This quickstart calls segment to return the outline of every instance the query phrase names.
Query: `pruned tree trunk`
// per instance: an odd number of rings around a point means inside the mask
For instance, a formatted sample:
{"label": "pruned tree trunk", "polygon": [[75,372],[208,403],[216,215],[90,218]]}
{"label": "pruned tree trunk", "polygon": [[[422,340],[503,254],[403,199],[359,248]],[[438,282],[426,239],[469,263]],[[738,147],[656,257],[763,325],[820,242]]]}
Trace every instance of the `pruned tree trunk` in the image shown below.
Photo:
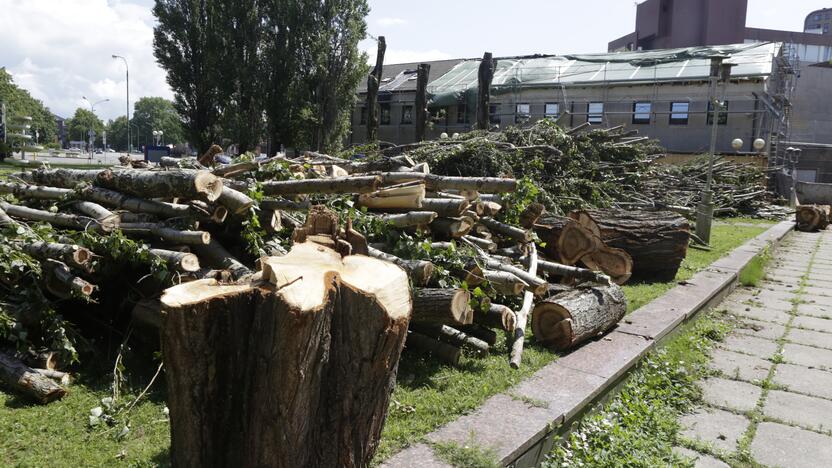
{"label": "pruned tree trunk", "polygon": [[414,323],[410,325],[413,330],[425,335],[445,342],[457,347],[470,350],[479,356],[484,356],[488,354],[489,350],[489,345],[484,341],[469,335],[451,326],[440,324],[424,324]]}
{"label": "pruned tree trunk", "polygon": [[470,205],[468,201],[464,199],[434,198],[424,198],[421,203],[421,208],[426,211],[431,211],[435,212],[442,217],[456,217],[461,215]]}
{"label": "pruned tree trunk", "polygon": [[418,65],[417,70],[417,85],[414,111],[415,115],[415,141],[421,141],[425,140],[427,124],[427,116],[428,112],[427,107],[427,87],[430,71],[430,64],[423,63]]}
{"label": "pruned tree trunk", "polygon": [[150,249],[150,253],[162,259],[169,267],[175,271],[186,272],[195,272],[200,270],[199,260],[196,255],[191,253],[167,250],[163,249]]}
{"label": "pruned tree trunk", "polygon": [[10,388],[33,399],[39,403],[44,404],[61,398],[66,394],[66,390],[49,378],[39,373],[34,369],[30,368],[17,359],[4,353],[0,352],[0,381]]}
{"label": "pruned tree trunk", "polygon": [[133,212],[151,214],[166,218],[184,217],[193,215],[191,208],[187,205],[168,203],[132,197],[115,191],[103,188],[90,186],[81,190],[80,194],[82,198],[104,205]]}
{"label": "pruned tree trunk", "polygon": [[474,313],[473,322],[491,328],[498,328],[511,333],[516,327],[516,316],[513,310],[505,305],[497,304],[491,304],[487,311]]}
{"label": "pruned tree trunk", "polygon": [[379,117],[377,105],[377,97],[383,74],[383,67],[386,48],[386,42],[384,36],[379,36],[377,42],[377,52],[376,63],[369,76],[368,76],[366,97],[367,101],[367,142],[374,142],[378,140],[377,134],[379,122]]}
{"label": "pruned tree trunk", "polygon": [[184,170],[164,171],[130,170],[113,171],[108,169],[101,172],[96,179],[96,185],[127,194],[147,198],[171,198],[180,197],[202,199],[213,202],[219,198],[223,190],[223,183],[218,177],[207,171],[188,171]]}
{"label": "pruned tree trunk", "polygon": [[616,285],[605,286],[591,285],[569,290],[537,303],[532,313],[532,328],[536,339],[545,345],[557,350],[567,350],[610,329],[623,318],[626,312],[626,299],[620,287]]}
{"label": "pruned tree trunk", "polygon": [[489,217],[482,217],[479,222],[488,228],[492,233],[517,242],[528,243],[532,241],[534,237],[532,232],[527,230],[522,229],[500,222]]}
{"label": "pruned tree trunk", "polygon": [[405,273],[394,265],[364,256],[340,257],[336,252],[310,243],[295,245],[288,255],[264,259],[261,282],[223,286],[212,280],[193,281],[166,290],[162,298],[161,344],[167,379],[171,422],[171,458],[174,466],[353,466],[368,466],[377,448],[410,315],[410,293]]}
{"label": "pruned tree trunk", "polygon": [[212,239],[205,245],[196,245],[194,248],[196,252],[204,261],[207,266],[220,269],[227,270],[231,273],[233,279],[239,279],[253,273],[248,267],[243,264],[232,255],[217,241]]}
{"label": "pruned tree trunk", "polygon": [[461,289],[419,288],[414,291],[413,298],[413,314],[412,323],[443,324],[454,326],[470,324],[473,320],[473,311],[469,305],[470,295],[468,291]]}
{"label": "pruned tree trunk", "polygon": [[407,335],[406,345],[407,349],[412,349],[424,354],[428,354],[452,366],[458,366],[461,355],[461,350],[457,347],[440,341],[415,331],[410,330]]}
{"label": "pruned tree trunk", "polygon": [[407,213],[386,215],[381,218],[386,222],[398,228],[415,227],[425,226],[433,222],[437,217],[437,213],[430,211],[412,211]]}
{"label": "pruned tree trunk", "polygon": [[478,69],[478,89],[477,112],[477,117],[476,121],[478,129],[484,130],[488,130],[490,126],[490,89],[494,73],[496,69],[496,62],[490,52],[485,52]]}
{"label": "pruned tree trunk", "polygon": [[600,238],[608,247],[624,250],[632,259],[632,274],[634,278],[662,281],[669,281],[673,279],[686,255],[690,237],[690,225],[685,218],[673,212],[629,211],[614,209],[588,210],[571,212],[570,216],[587,226],[594,223],[597,227]]}

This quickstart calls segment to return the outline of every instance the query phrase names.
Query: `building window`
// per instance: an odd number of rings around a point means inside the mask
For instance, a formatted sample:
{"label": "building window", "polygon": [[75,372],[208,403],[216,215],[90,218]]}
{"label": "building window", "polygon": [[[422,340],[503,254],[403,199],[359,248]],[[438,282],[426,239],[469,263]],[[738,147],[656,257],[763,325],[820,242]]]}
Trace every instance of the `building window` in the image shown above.
{"label": "building window", "polygon": [[520,123],[528,121],[530,117],[530,104],[526,103],[520,103],[516,105],[515,123]]}
{"label": "building window", "polygon": [[380,125],[390,125],[391,121],[391,111],[389,102],[384,104],[380,104]]}
{"label": "building window", "polygon": [[587,122],[591,124],[600,124],[603,122],[604,104],[600,102],[592,102],[588,104],[588,109]]}
{"label": "building window", "polygon": [[456,120],[457,124],[467,124],[469,121],[467,111],[467,105],[464,103],[457,103],[457,118]]}
{"label": "building window", "polygon": [[[722,106],[718,113],[718,118],[717,125],[726,125],[728,118],[728,101],[724,101]],[[713,102],[708,102],[707,126],[713,125]]]}
{"label": "building window", "polygon": [[413,124],[413,105],[406,105],[402,107],[402,113],[401,124]]}
{"label": "building window", "polygon": [[489,122],[494,125],[497,125],[501,124],[500,104],[489,104]]}
{"label": "building window", "polygon": [[633,111],[632,124],[649,124],[651,119],[652,106],[651,102],[634,102],[633,107]]}
{"label": "building window", "polygon": [[360,110],[360,115],[359,120],[360,120],[359,124],[361,125],[365,125],[367,124],[368,114],[367,107],[361,107]]}
{"label": "building window", "polygon": [[671,102],[671,112],[669,122],[672,125],[687,125],[689,116],[689,102]]}
{"label": "building window", "polygon": [[545,117],[555,119],[559,117],[559,103],[545,103],[544,115]]}

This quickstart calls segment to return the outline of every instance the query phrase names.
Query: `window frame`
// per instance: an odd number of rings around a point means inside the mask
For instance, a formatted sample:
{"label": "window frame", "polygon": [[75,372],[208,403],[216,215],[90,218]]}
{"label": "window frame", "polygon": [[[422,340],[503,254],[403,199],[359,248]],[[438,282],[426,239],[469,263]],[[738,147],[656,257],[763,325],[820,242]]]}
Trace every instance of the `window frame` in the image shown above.
{"label": "window frame", "polygon": [[[413,124],[414,122],[413,117],[413,113],[414,105],[402,105],[402,109],[400,123],[403,125]],[[406,114],[408,117],[408,119],[405,119]],[[408,112],[409,109],[409,114]]]}
{"label": "window frame", "polygon": [[[728,121],[728,117],[729,101],[723,101],[721,108],[718,113],[717,124],[718,126],[722,126],[727,125]],[[713,113],[714,115],[713,105],[712,101],[708,101],[707,106],[707,115],[706,122],[707,126],[713,126]]]}
{"label": "window frame", "polygon": [[[634,101],[633,104],[632,121],[631,119],[632,124],[642,125],[646,124],[649,125],[652,120],[652,101]],[[640,113],[638,110],[638,105],[647,105],[648,107],[646,112],[642,110]],[[646,117],[639,117],[646,115]]]}
{"label": "window frame", "polygon": [[392,120],[391,119],[391,107],[390,103],[379,103],[379,125],[391,125]]}
{"label": "window frame", "polygon": [[[690,101],[674,101],[670,103],[669,125],[688,125],[690,116]],[[678,111],[673,108],[677,105],[685,105],[685,111]],[[681,115],[684,114],[684,118],[679,117],[675,117],[675,115]]]}
{"label": "window frame", "polygon": [[[556,102],[548,102],[544,104],[544,118],[556,119],[560,117],[560,103]],[[555,113],[549,113],[549,106],[555,106]]]}
{"label": "window frame", "polygon": [[[522,103],[515,103],[515,123],[521,123],[521,118],[523,122],[528,121],[531,117],[531,104],[527,102]],[[525,112],[521,112],[520,109],[521,106],[525,106],[527,110]]]}
{"label": "window frame", "polygon": [[[587,105],[587,112],[586,121],[591,124],[603,124],[604,112],[604,102],[589,102]],[[592,109],[593,106],[600,106],[600,112],[593,112]]]}
{"label": "window frame", "polygon": [[458,102],[456,109],[457,116],[456,117],[456,124],[466,124],[470,123],[468,115],[468,105],[464,102]]}
{"label": "window frame", "polygon": [[499,125],[503,122],[501,120],[502,116],[500,113],[501,107],[501,103],[489,103],[489,123],[492,125]]}

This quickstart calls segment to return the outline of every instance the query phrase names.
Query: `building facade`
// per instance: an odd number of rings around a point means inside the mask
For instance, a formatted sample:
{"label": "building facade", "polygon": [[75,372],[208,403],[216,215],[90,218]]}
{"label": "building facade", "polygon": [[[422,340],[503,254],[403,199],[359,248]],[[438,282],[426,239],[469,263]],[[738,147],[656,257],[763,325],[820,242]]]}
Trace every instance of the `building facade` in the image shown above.
{"label": "building facade", "polygon": [[806,18],[804,24],[804,32],[825,35],[832,34],[832,8],[824,8],[826,9],[817,10],[810,13]]}

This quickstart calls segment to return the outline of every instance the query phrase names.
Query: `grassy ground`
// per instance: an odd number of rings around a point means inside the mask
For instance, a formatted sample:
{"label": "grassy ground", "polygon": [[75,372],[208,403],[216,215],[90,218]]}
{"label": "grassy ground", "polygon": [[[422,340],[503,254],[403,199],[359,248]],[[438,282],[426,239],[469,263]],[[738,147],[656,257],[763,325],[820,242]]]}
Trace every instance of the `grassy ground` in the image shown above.
{"label": "grassy ground", "polygon": [[[167,453],[169,445],[169,425],[164,414],[163,378],[128,414],[115,415],[119,423],[111,427],[89,427],[89,412],[111,393],[107,383],[85,381],[81,372],[82,379],[71,386],[69,395],[61,401],[46,406],[32,405],[0,391],[0,466],[100,466],[124,463],[134,466],[154,466],[167,464]],[[454,368],[438,364],[435,360],[405,353],[400,363],[397,386],[392,396],[389,414],[376,460],[380,462],[407,445],[418,442],[426,434],[461,415],[471,411],[492,395],[502,392],[558,357],[534,344],[527,345],[521,370],[512,372],[508,367],[504,340],[502,336],[495,353],[484,359],[463,358],[461,368]],[[676,280],[685,279],[739,245],[763,231],[766,226],[752,227],[717,225],[713,233],[714,249],[708,252],[691,249]],[[676,282],[662,284],[641,284],[624,287],[632,310],[644,304],[671,288]],[[134,379],[135,388],[119,400],[127,404],[133,401],[149,380],[149,376]],[[461,455],[449,447],[445,454],[453,460]],[[120,435],[126,423],[130,425],[127,434]]]}
{"label": "grassy ground", "polygon": [[732,324],[715,315],[700,319],[690,328],[674,338],[661,349],[648,355],[624,386],[619,394],[598,411],[584,418],[563,444],[556,446],[544,466],[550,468],[565,466],[600,466],[619,467],[694,466],[691,462],[676,456],[671,450],[680,428],[677,419],[679,415],[693,407],[701,398],[701,392],[695,382],[711,372],[707,367],[709,350],[727,334]]}

